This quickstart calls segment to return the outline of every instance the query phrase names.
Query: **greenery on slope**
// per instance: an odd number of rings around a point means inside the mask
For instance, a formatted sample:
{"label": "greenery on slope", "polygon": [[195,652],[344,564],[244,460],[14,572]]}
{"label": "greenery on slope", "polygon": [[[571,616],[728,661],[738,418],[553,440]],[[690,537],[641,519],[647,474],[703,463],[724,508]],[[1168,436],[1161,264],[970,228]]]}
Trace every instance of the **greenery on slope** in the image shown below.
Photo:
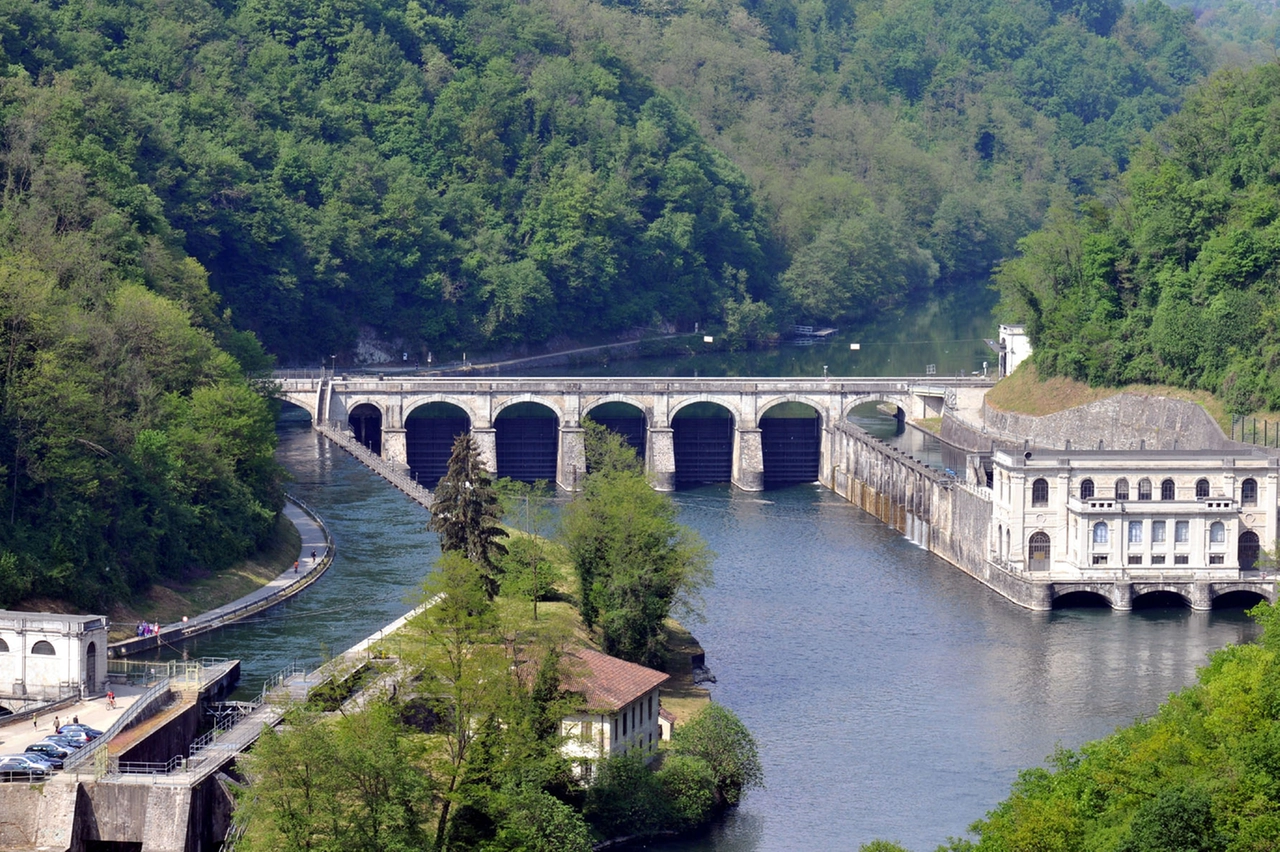
{"label": "greenery on slope", "polygon": [[1027,322],[1040,372],[1109,386],[1138,382],[1207,390],[1219,395],[1231,413],[1280,408],[1280,331],[1277,327],[1278,263],[1280,259],[1280,200],[1276,193],[1276,164],[1280,148],[1280,67],[1270,64],[1248,72],[1226,71],[1216,75],[1189,98],[1183,112],[1160,127],[1153,141],[1139,152],[1111,198],[1053,212],[1045,228],[1021,242],[1022,257],[1005,264],[999,276],[1005,309]]}

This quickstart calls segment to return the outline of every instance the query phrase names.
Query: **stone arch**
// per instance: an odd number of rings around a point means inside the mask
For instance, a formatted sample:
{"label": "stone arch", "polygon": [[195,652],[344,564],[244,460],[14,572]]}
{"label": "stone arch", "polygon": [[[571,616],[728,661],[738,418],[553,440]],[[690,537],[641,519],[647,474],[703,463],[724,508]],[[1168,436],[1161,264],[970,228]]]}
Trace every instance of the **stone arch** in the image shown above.
{"label": "stone arch", "polygon": [[1132,595],[1133,608],[1148,608],[1154,606],[1184,605],[1188,607],[1192,606],[1193,602],[1184,589],[1173,585],[1158,584],[1134,584]]}
{"label": "stone arch", "polygon": [[840,420],[848,420],[855,409],[870,403],[887,403],[895,405],[903,415],[910,410],[910,399],[891,394],[873,392],[852,396],[840,412]]}
{"label": "stone arch", "polygon": [[1098,608],[1103,607],[1114,608],[1114,604],[1108,595],[1098,589],[1076,586],[1069,586],[1061,589],[1055,585],[1052,594],[1051,605],[1053,609],[1074,608]]}
{"label": "stone arch", "polygon": [[763,467],[763,480],[765,487],[781,486],[818,481],[821,460],[823,413],[810,402],[793,399],[780,399],[759,408],[758,424],[760,429]]}
{"label": "stone arch", "polygon": [[1028,543],[1028,569],[1035,571],[1046,571],[1050,568],[1051,544],[1049,535],[1043,531],[1036,531],[1030,537]]}
{"label": "stone arch", "polygon": [[428,488],[434,489],[447,470],[454,442],[459,435],[471,433],[472,420],[467,411],[453,402],[439,400],[419,404],[407,410],[404,423],[406,447],[406,459],[413,479]]}
{"label": "stone arch", "polygon": [[56,652],[54,646],[46,640],[39,640],[31,647],[31,654],[36,655],[56,656]]}
{"label": "stone arch", "polygon": [[634,449],[638,458],[643,460],[646,456],[649,416],[644,407],[633,400],[619,395],[610,395],[611,398],[604,398],[593,400],[584,406],[584,415],[623,437],[627,444]]}
{"label": "stone arch", "polygon": [[528,403],[533,403],[549,410],[554,414],[558,422],[566,422],[572,424],[573,420],[560,404],[554,400],[535,393],[521,393],[496,399],[492,410],[494,422],[505,411],[517,405]]}
{"label": "stone arch", "polygon": [[1215,584],[1211,588],[1211,609],[1239,608],[1248,609],[1260,602],[1267,601],[1267,596],[1258,590],[1256,586],[1247,586],[1228,584],[1219,585]]}
{"label": "stone arch", "polygon": [[378,406],[368,402],[362,402],[349,409],[347,421],[349,427],[357,442],[371,451],[374,455],[381,455],[382,447],[382,431],[384,424],[383,410]]}
{"label": "stone arch", "polygon": [[752,418],[735,400],[722,398],[718,395],[701,393],[672,400],[668,413],[670,421],[667,425],[671,425],[679,414],[693,406],[703,404],[711,404],[724,409],[729,412],[735,424],[745,424],[751,422]]}
{"label": "stone arch", "polygon": [[1260,541],[1257,533],[1251,530],[1246,530],[1239,535],[1237,551],[1240,570],[1253,570],[1261,551]]}
{"label": "stone arch", "polygon": [[494,419],[497,476],[528,482],[542,481],[556,482],[561,414],[555,407],[535,398],[506,400],[495,412]]}
{"label": "stone arch", "polygon": [[86,650],[85,669],[85,683],[87,688],[91,691],[96,691],[98,682],[97,669],[97,650],[96,643],[92,641],[88,645]]}
{"label": "stone arch", "polygon": [[671,412],[676,485],[728,482],[732,480],[733,459],[736,425],[740,420],[733,408],[713,399],[690,399],[683,402]]}
{"label": "stone arch", "polygon": [[407,413],[426,405],[437,403],[445,403],[456,407],[465,412],[471,423],[473,428],[487,428],[490,424],[488,410],[480,404],[485,398],[481,395],[469,395],[465,394],[458,396],[445,393],[434,393],[417,395],[405,398],[402,410]]}

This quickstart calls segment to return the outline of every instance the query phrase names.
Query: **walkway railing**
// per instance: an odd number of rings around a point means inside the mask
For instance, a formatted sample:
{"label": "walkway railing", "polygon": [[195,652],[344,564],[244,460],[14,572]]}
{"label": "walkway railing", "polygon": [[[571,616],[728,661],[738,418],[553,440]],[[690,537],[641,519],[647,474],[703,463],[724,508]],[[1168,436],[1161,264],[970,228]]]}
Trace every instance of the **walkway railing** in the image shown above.
{"label": "walkway railing", "polygon": [[429,509],[434,499],[432,493],[403,471],[393,467],[379,456],[354,439],[341,420],[319,421],[315,426],[316,430],[352,455],[415,501]]}
{"label": "walkway railing", "polygon": [[88,763],[90,758],[95,756],[114,737],[129,727],[153,714],[167,697],[170,691],[171,681],[166,677],[154,684],[128,706],[106,731],[99,737],[67,757],[64,761],[64,770],[76,770]]}

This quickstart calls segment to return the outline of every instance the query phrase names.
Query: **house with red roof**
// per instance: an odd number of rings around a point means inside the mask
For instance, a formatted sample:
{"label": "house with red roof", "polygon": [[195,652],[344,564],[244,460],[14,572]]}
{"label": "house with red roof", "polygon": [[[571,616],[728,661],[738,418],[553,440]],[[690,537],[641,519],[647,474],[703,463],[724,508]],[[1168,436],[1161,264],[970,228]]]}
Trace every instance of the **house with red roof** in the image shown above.
{"label": "house with red roof", "polygon": [[582,778],[590,782],[595,761],[625,752],[638,754],[648,761],[655,757],[662,734],[659,723],[660,705],[659,689],[670,677],[661,672],[586,648],[580,648],[566,655],[567,671],[563,686],[566,691],[577,693],[583,697],[581,709],[564,717],[561,724],[562,753],[576,765]]}

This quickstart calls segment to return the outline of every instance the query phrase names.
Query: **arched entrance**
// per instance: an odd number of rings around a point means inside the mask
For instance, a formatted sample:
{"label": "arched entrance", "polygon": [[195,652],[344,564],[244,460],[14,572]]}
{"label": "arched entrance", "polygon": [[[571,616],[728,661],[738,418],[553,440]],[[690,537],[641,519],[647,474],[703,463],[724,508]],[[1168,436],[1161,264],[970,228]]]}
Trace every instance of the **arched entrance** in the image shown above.
{"label": "arched entrance", "polygon": [[635,451],[638,459],[645,459],[646,439],[646,421],[644,413],[639,407],[626,402],[607,402],[592,408],[588,415],[593,421],[622,436]]}
{"label": "arched entrance", "polygon": [[471,420],[463,409],[450,403],[434,402],[417,407],[410,412],[405,420],[407,460],[410,470],[410,476],[427,488],[434,489],[447,470],[454,442],[458,435],[469,433]]}
{"label": "arched entrance", "polygon": [[504,409],[495,418],[497,464],[497,476],[528,482],[543,481],[556,482],[559,430],[559,422],[555,412],[543,404],[534,402],[521,402]]}
{"label": "arched entrance", "polygon": [[91,693],[96,692],[98,683],[97,674],[97,660],[96,643],[90,642],[87,648],[85,666],[85,685],[87,690]]}
{"label": "arched entrance", "polygon": [[1030,571],[1048,571],[1050,566],[1050,539],[1047,533],[1039,530],[1030,537],[1028,547],[1028,566]]}
{"label": "arched entrance", "polygon": [[675,465],[675,481],[677,485],[688,485],[729,482],[732,478],[734,418],[731,412],[719,404],[708,402],[692,403],[679,410],[672,419]]}
{"label": "arched entrance", "polygon": [[806,403],[786,402],[772,406],[761,415],[760,421],[763,462],[763,479],[765,487],[779,487],[793,484],[814,482],[818,480],[821,450],[821,419],[816,409]]}
{"label": "arched entrance", "polygon": [[374,405],[367,403],[363,403],[354,407],[349,414],[348,422],[357,442],[364,446],[376,455],[381,455],[381,432],[382,418],[381,411]]}
{"label": "arched entrance", "polygon": [[1238,562],[1241,570],[1252,570],[1256,565],[1260,552],[1260,542],[1256,533],[1248,529],[1240,535],[1238,543]]}

